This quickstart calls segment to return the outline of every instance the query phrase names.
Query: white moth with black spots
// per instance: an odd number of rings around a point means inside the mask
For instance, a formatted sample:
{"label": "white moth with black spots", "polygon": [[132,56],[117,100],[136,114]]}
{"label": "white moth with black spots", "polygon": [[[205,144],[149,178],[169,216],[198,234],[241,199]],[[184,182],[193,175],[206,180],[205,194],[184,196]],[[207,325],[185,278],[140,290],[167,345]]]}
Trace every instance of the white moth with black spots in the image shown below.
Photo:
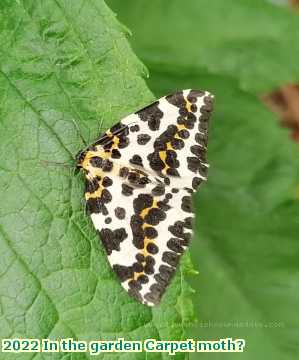
{"label": "white moth with black spots", "polygon": [[212,110],[213,96],[206,91],[184,90],[164,97],[141,110],[126,117],[101,136],[96,142],[77,155],[77,166],[83,170],[86,178],[86,187],[85,198],[88,211],[104,245],[110,263],[126,291],[137,300],[149,306],[158,304],[178,265],[181,256],[189,245],[192,235],[193,214],[191,196],[201,183],[207,179],[208,164],[206,158],[208,134],[208,121]]}

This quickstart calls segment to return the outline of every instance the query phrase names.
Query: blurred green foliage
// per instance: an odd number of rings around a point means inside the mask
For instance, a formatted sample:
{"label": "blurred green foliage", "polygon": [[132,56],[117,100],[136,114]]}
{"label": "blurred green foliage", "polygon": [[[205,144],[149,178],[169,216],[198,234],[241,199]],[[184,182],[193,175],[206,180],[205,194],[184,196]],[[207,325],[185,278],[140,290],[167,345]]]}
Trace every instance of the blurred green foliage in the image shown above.
{"label": "blurred green foliage", "polygon": [[180,88],[198,88],[207,89],[216,95],[215,108],[210,130],[209,161],[211,165],[208,182],[202,186],[195,199],[197,214],[196,232],[191,249],[191,256],[200,274],[192,283],[197,292],[194,296],[198,325],[187,334],[195,338],[210,339],[225,337],[237,337],[246,339],[245,353],[236,355],[210,354],[193,354],[190,358],[217,359],[237,356],[243,359],[298,359],[299,316],[297,309],[299,301],[298,276],[299,233],[298,172],[298,149],[289,138],[286,130],[278,127],[278,119],[264,107],[260,99],[261,94],[283,84],[298,81],[299,29],[299,20],[297,15],[284,8],[274,6],[261,0],[248,1],[216,0],[179,1],[145,0],[133,1],[109,0],[109,4],[121,20],[132,32],[131,43],[136,53],[149,69],[148,83],[157,97]]}

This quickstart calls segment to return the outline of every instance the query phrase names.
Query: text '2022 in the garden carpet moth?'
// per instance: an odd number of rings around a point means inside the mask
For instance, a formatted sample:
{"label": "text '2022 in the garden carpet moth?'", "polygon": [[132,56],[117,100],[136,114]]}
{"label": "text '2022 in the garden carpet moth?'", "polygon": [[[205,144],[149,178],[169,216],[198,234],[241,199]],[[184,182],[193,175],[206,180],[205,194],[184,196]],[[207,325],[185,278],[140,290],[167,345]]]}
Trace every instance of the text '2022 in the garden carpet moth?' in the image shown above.
{"label": "text '2022 in the garden carpet moth?'", "polygon": [[93,144],[77,154],[77,167],[81,168],[86,178],[86,189],[85,193],[86,207],[94,225],[98,232],[112,268],[127,292],[141,303],[151,306],[158,304],[178,265],[181,256],[189,245],[192,235],[192,226],[194,215],[192,207],[191,195],[207,177],[208,164],[206,158],[208,134],[208,121],[212,110],[213,96],[206,91],[192,90],[188,89],[163,97],[150,105],[126,117],[112,127]]}

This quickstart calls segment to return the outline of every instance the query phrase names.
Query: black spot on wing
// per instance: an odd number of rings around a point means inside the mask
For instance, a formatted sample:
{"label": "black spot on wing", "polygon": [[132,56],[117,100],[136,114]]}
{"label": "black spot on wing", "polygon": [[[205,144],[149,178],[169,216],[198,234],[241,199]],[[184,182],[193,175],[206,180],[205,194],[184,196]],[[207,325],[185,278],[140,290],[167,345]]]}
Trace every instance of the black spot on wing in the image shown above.
{"label": "black spot on wing", "polygon": [[204,147],[208,147],[207,146],[208,137],[206,133],[196,133],[195,136],[195,141],[200,145]]}
{"label": "black spot on wing", "polygon": [[183,211],[188,212],[193,212],[192,201],[191,196],[185,196],[182,198],[182,202],[181,207]]}
{"label": "black spot on wing", "polygon": [[186,219],[185,217],[184,223],[184,227],[188,229],[192,229],[193,227],[193,217],[187,217]]}
{"label": "black spot on wing", "polygon": [[141,263],[145,261],[145,258],[143,254],[139,253],[135,256],[135,257],[137,261]]}
{"label": "black spot on wing", "polygon": [[145,294],[144,298],[150,302],[154,304],[158,304],[160,301],[163,294],[165,290],[165,288],[162,284],[156,283],[152,285],[151,285],[149,293]]}
{"label": "black spot on wing", "polygon": [[164,177],[164,181],[165,185],[170,185],[170,179],[168,177]]}
{"label": "black spot on wing", "polygon": [[206,156],[206,152],[205,148],[202,147],[198,145],[192,145],[190,148],[190,149],[192,153],[193,154],[197,156],[201,161],[205,163],[207,161]]}
{"label": "black spot on wing", "polygon": [[[130,287],[128,291],[128,294],[137,300],[137,301],[142,302],[143,300],[138,288],[134,287],[133,288],[133,283],[130,283],[129,285]],[[136,280],[136,282],[140,288],[141,290],[141,286]]]}
{"label": "black spot on wing", "polygon": [[107,203],[111,202],[112,198],[112,196],[110,192],[106,189],[104,187],[103,191],[102,189],[101,200],[104,204]]}
{"label": "black spot on wing", "polygon": [[122,167],[119,172],[119,176],[125,178],[128,176],[129,172],[129,168],[127,167]]}
{"label": "black spot on wing", "polygon": [[192,103],[196,103],[197,102],[197,98],[200,97],[204,96],[205,92],[200,90],[190,90],[189,94],[187,96],[187,100]]}
{"label": "black spot on wing", "polygon": [[138,132],[140,129],[139,125],[136,124],[136,125],[131,126],[130,129],[131,132]]}
{"label": "black spot on wing", "polygon": [[113,180],[109,177],[105,176],[102,181],[102,184],[104,187],[108,187],[112,185],[113,184]]}
{"label": "black spot on wing", "polygon": [[106,225],[107,224],[110,224],[112,222],[112,218],[111,217],[107,217],[105,220]]}
{"label": "black spot on wing", "polygon": [[144,187],[150,182],[149,178],[145,175],[145,176],[139,172],[137,172],[139,171],[135,169],[131,171],[130,170],[127,176],[127,179],[132,186],[135,187],[140,188]]}
{"label": "black spot on wing", "polygon": [[172,149],[178,150],[182,150],[180,149],[184,148],[185,144],[183,140],[182,139],[174,138],[171,141],[171,146],[174,148]]}
{"label": "black spot on wing", "polygon": [[137,198],[133,200],[133,205],[135,213],[135,214],[139,214],[143,209],[149,208],[152,206],[153,202],[153,197],[149,194],[139,194]]}
{"label": "black spot on wing", "polygon": [[142,159],[139,155],[135,154],[129,161],[130,163],[134,165],[143,166]]}
{"label": "black spot on wing", "polygon": [[125,218],[126,214],[126,212],[124,208],[120,207],[116,207],[114,211],[115,211],[115,216],[119,219],[121,220]]}
{"label": "black spot on wing", "polygon": [[179,261],[180,256],[176,253],[171,251],[167,251],[163,253],[162,257],[162,261],[174,267],[176,267]]}
{"label": "black spot on wing", "polygon": [[177,153],[173,150],[167,150],[166,153],[166,159],[165,161],[167,165],[173,168],[178,168],[180,165],[179,161],[177,159]]}
{"label": "black spot on wing", "polygon": [[132,267],[128,266],[124,266],[116,264],[114,266],[113,264],[113,269],[117,275],[121,282],[125,281],[133,277],[133,272],[134,274]]}
{"label": "black spot on wing", "polygon": [[106,160],[103,160],[102,166],[102,170],[105,172],[109,172],[111,171],[113,167],[113,163],[108,159],[104,159]]}
{"label": "black spot on wing", "polygon": [[90,164],[94,167],[101,168],[103,163],[103,159],[101,157],[95,156],[90,159]]}
{"label": "black spot on wing", "polygon": [[104,205],[101,201],[100,198],[96,197],[97,198],[89,198],[86,202],[86,210],[87,214],[100,213],[102,212]]}
{"label": "black spot on wing", "polygon": [[180,254],[184,252],[184,249],[181,242],[181,239],[177,238],[170,238],[167,243],[167,247],[174,252],[179,253],[181,253]]}
{"label": "black spot on wing", "polygon": [[186,102],[183,95],[183,91],[179,91],[177,92],[169,95],[165,97],[168,102],[173,105],[179,108],[181,108],[185,107],[186,103]]}
{"label": "black spot on wing", "polygon": [[160,126],[160,120],[161,120],[163,116],[163,112],[159,109],[158,104],[159,106],[159,101],[157,101],[152,104],[136,112],[136,113],[142,121],[143,121],[147,122],[150,129],[150,130],[154,131],[159,130]]}
{"label": "black spot on wing", "polygon": [[150,141],[151,137],[150,135],[146,134],[139,134],[137,137],[137,143],[140,145],[145,145]]}
{"label": "black spot on wing", "polygon": [[178,132],[179,137],[183,138],[181,139],[185,139],[189,138],[190,134],[188,130],[184,129],[180,130]]}
{"label": "black spot on wing", "polygon": [[133,263],[132,267],[134,272],[138,272],[138,273],[143,271],[143,265],[141,263],[137,262]]}
{"label": "black spot on wing", "polygon": [[144,233],[147,238],[152,239],[156,238],[158,236],[158,232],[157,231],[154,227],[148,226],[144,229]]}
{"label": "black spot on wing", "polygon": [[122,184],[122,194],[126,196],[130,196],[133,195],[133,188],[130,186],[126,184]]}
{"label": "black spot on wing", "polygon": [[188,169],[195,173],[198,171],[202,164],[201,163],[200,159],[199,159],[196,157],[187,157],[187,163]]}
{"label": "black spot on wing", "polygon": [[159,251],[159,249],[157,245],[153,243],[148,243],[147,248],[146,248],[148,253],[153,254],[157,254]]}
{"label": "black spot on wing", "polygon": [[146,258],[146,265],[144,267],[144,272],[149,275],[151,275],[155,273],[154,266],[155,263],[149,261],[149,259],[153,259],[154,260],[149,254]]}
{"label": "black spot on wing", "polygon": [[88,179],[86,179],[86,183],[85,192],[89,192],[92,193],[96,191],[99,187],[99,183],[97,179],[94,178],[90,180]]}
{"label": "black spot on wing", "polygon": [[180,175],[177,169],[173,168],[168,168],[166,171],[167,175],[173,176],[176,177],[180,177]]}
{"label": "black spot on wing", "polygon": [[168,211],[171,207],[166,203],[168,202],[167,198],[162,201],[158,201],[157,203],[157,205],[161,210],[165,211]]}
{"label": "black spot on wing", "polygon": [[142,284],[145,284],[149,282],[149,280],[148,276],[147,276],[143,274],[141,274],[137,279],[138,282]]}
{"label": "black spot on wing", "polygon": [[197,189],[203,180],[203,179],[198,177],[194,177],[192,180],[192,187],[194,190],[198,190]]}
{"label": "black spot on wing", "polygon": [[165,165],[163,161],[161,159],[158,151],[156,151],[148,155],[148,157],[147,157],[149,161],[150,167],[154,170],[158,172],[164,169]]}
{"label": "black spot on wing", "polygon": [[145,294],[144,299],[154,304],[158,304],[160,301],[162,296],[165,291],[166,287],[169,285],[170,281],[174,274],[175,270],[174,268],[164,264],[159,267],[159,269],[158,273],[154,275],[154,279],[157,282],[150,286],[149,292]]}
{"label": "black spot on wing", "polygon": [[119,149],[122,149],[128,146],[130,141],[129,142],[129,138],[125,136],[119,136],[119,141],[118,145]]}
{"label": "black spot on wing", "polygon": [[130,224],[133,236],[133,242],[134,246],[138,249],[143,249],[144,247],[144,231],[142,227],[144,223],[143,219],[138,215],[134,215],[131,217]]}
{"label": "black spot on wing", "polygon": [[192,228],[192,223],[187,223],[187,219],[192,219],[191,217],[186,219],[185,218],[185,222],[181,221],[177,221],[171,226],[168,229],[172,235],[173,235],[178,239],[180,239],[180,245],[183,246],[189,246],[191,240],[192,234],[190,231],[185,231],[185,229],[187,229],[191,230]]}
{"label": "black spot on wing", "polygon": [[112,255],[111,254],[113,250],[120,251],[120,243],[126,239],[128,235],[125,229],[123,228],[112,230],[108,228],[104,228],[99,231],[99,232],[103,245],[108,255]]}
{"label": "black spot on wing", "polygon": [[199,123],[198,128],[200,132],[207,134],[208,126],[208,121],[210,117],[211,113],[213,109],[213,98],[209,95],[208,95],[204,97],[203,102],[204,100],[204,105],[201,106],[200,111],[201,114],[199,118]]}
{"label": "black spot on wing", "polygon": [[164,195],[165,191],[165,185],[161,183],[162,184],[159,184],[152,189],[152,194],[155,196],[160,196]]}
{"label": "black spot on wing", "polygon": [[121,154],[118,149],[112,149],[111,157],[114,159],[118,159],[121,158]]}
{"label": "black spot on wing", "polygon": [[165,220],[166,216],[165,212],[162,210],[158,208],[151,208],[148,213],[145,217],[144,219],[147,224],[154,225],[154,226],[159,224],[159,222]]}

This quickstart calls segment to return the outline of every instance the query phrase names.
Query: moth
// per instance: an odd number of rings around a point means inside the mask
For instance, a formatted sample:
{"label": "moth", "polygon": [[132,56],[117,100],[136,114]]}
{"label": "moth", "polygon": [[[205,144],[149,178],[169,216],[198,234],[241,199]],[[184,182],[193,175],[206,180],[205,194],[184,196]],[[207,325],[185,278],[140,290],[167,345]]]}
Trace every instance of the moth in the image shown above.
{"label": "moth", "polygon": [[83,171],[86,181],[85,197],[87,210],[104,246],[111,266],[126,291],[141,303],[149,306],[158,305],[178,266],[180,258],[190,243],[192,236],[192,225],[194,216],[191,195],[207,177],[208,164],[207,159],[208,124],[213,104],[213,96],[207,91],[193,90],[187,89],[165,96],[146,107],[126,117],[106,131],[95,143],[77,154],[77,167]]}

